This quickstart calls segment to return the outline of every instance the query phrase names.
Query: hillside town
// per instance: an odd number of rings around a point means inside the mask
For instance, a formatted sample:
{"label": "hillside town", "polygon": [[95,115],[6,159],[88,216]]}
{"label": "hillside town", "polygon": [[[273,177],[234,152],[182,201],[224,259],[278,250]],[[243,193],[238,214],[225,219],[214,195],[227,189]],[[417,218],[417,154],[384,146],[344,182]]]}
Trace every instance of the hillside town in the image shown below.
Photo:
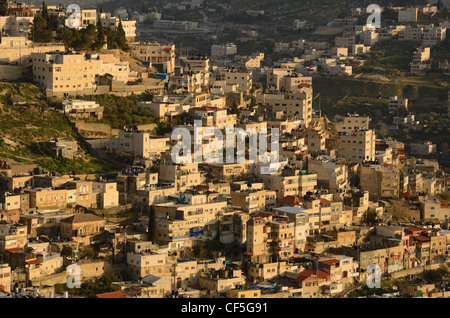
{"label": "hillside town", "polygon": [[[349,16],[336,17],[319,27],[315,21],[299,19],[284,27],[296,33],[296,40],[275,40],[269,54],[260,49],[243,55],[235,42],[213,43],[206,52],[190,52],[171,41],[143,41],[146,35],[166,31],[193,33],[215,28],[213,23],[165,19],[162,12],[135,12],[121,8],[111,12],[89,6],[73,13],[63,5],[29,4],[0,0],[0,116],[6,120],[0,122],[0,298],[444,298],[450,298],[450,159],[444,137],[449,128],[442,123],[438,133],[433,121],[450,118],[450,88],[448,60],[436,61],[437,52],[447,51],[450,1],[429,1],[419,6],[383,7],[380,13],[394,17],[378,26],[367,22],[376,11],[352,7]],[[393,82],[409,79],[401,89],[366,94],[362,88],[349,89],[336,102],[326,93],[333,88],[316,89],[316,83],[332,79],[339,83],[362,80],[370,67]],[[395,46],[410,45],[411,61],[401,70],[380,69],[373,51],[385,42]],[[165,4],[167,12],[199,9],[212,14],[202,0],[190,0]],[[186,131],[191,142],[181,153],[186,161],[177,161],[180,136],[176,131]],[[256,148],[251,145],[252,132],[265,133],[270,144],[263,146],[260,134]],[[228,129],[248,134],[240,140],[237,134],[228,148]],[[268,13],[256,8],[245,13],[252,18]],[[430,112],[421,104],[423,95],[433,107]],[[246,30],[245,37],[256,38],[259,30]],[[51,131],[41,129],[36,120],[40,118]],[[361,98],[355,107],[343,109],[357,98]],[[227,135],[227,144],[218,144],[222,136]],[[318,40],[305,35],[313,31]],[[5,124],[9,120],[18,120],[16,124]],[[247,154],[239,159],[239,149]],[[413,84],[423,85],[414,91]]]}

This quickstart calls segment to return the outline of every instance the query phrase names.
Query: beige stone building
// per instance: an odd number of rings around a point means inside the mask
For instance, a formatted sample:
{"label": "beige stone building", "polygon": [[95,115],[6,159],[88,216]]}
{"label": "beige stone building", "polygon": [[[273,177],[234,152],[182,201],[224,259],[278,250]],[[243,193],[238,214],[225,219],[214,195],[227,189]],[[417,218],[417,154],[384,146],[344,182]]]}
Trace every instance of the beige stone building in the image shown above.
{"label": "beige stone building", "polygon": [[110,75],[114,81],[127,83],[130,71],[128,62],[123,62],[111,55],[107,54],[89,54],[53,52],[55,53],[31,53],[32,63],[33,80],[39,86],[52,92],[52,94],[75,95],[81,95],[87,92],[94,95],[100,81],[100,77],[106,74]]}
{"label": "beige stone building", "polygon": [[153,137],[150,133],[140,132],[134,132],[120,131],[117,137],[111,137],[109,141],[109,146],[110,148],[129,153],[133,153],[137,156],[144,158],[150,158],[159,156],[160,154],[168,149],[167,142],[171,139],[163,137]]}
{"label": "beige stone building", "polygon": [[260,178],[264,182],[265,188],[273,190],[277,192],[277,199],[283,198],[289,195],[296,195],[303,196],[309,191],[313,190],[317,185],[317,174],[311,172],[307,172],[299,170],[294,170],[284,169],[280,173],[271,175],[261,175]]}
{"label": "beige stone building", "polygon": [[236,85],[238,86],[237,90],[245,93],[248,94],[251,88],[252,88],[253,80],[252,71],[240,72],[242,71],[234,70],[227,70],[224,74],[224,78],[226,82],[226,85]]}
{"label": "beige stone building", "polygon": [[161,45],[156,43],[147,45],[141,44],[131,44],[131,52],[132,56],[142,61],[151,62],[151,65],[155,67],[161,64],[161,71],[168,73],[174,73],[175,67],[175,45]]}
{"label": "beige stone building", "polygon": [[370,117],[368,116],[359,116],[358,114],[354,114],[354,115],[349,114],[349,115],[337,119],[336,124],[335,124],[337,132],[342,133],[349,133],[353,131],[363,130],[365,129],[369,129]]}
{"label": "beige stone building", "polygon": [[420,202],[420,214],[422,220],[426,220],[443,221],[448,220],[450,216],[450,210],[447,201],[439,200],[436,198],[429,198],[428,200],[424,200]]}
{"label": "beige stone building", "polygon": [[36,259],[26,260],[25,271],[27,275],[27,279],[32,280],[50,275],[61,272],[63,269],[63,257],[60,256],[59,253],[50,252],[46,253],[37,253]]}
{"label": "beige stone building", "polygon": [[55,208],[62,209],[67,207],[67,189],[45,188],[34,188],[29,190],[26,190],[29,195],[30,204],[30,208],[47,209]]}
{"label": "beige stone building", "polygon": [[348,186],[348,168],[344,162],[335,159],[335,158],[320,157],[316,159],[312,159],[308,160],[308,170],[317,174],[317,185],[326,188],[330,189],[333,193],[341,190],[346,190]]}
{"label": "beige stone building", "polygon": [[236,207],[246,212],[250,213],[273,209],[272,208],[276,205],[276,191],[267,190],[251,191],[245,190],[240,192],[233,191],[231,194],[231,204]]}
{"label": "beige stone building", "polygon": [[224,269],[224,270],[208,272],[202,273],[199,278],[199,285],[203,288],[205,288],[210,291],[213,297],[218,297],[221,295],[226,295],[228,290],[243,286],[245,283],[245,277],[242,275],[241,270]]}
{"label": "beige stone building", "polygon": [[5,263],[4,264],[0,264],[0,291],[4,291],[8,292],[11,291],[11,269],[9,265]]}
{"label": "beige stone building", "polygon": [[[0,16],[0,30],[9,35],[13,37],[27,36],[31,30],[31,28],[34,18],[30,11],[29,14],[21,15],[22,16],[16,15],[10,15]],[[2,38],[7,38],[6,36]],[[22,9],[29,10],[24,8]]]}
{"label": "beige stone building", "polygon": [[177,191],[183,192],[189,189],[199,185],[204,181],[204,178],[198,167],[198,163],[192,163],[176,164],[171,162],[163,161],[159,166],[159,180],[162,182],[172,183],[176,187]]}
{"label": "beige stone building", "polygon": [[117,182],[108,182],[92,182],[92,189],[93,193],[98,193],[97,198],[97,207],[102,209],[108,208],[115,207],[119,205],[119,193],[117,190]]}
{"label": "beige stone building", "polygon": [[90,245],[92,238],[96,235],[102,234],[104,231],[106,220],[99,217],[93,214],[77,214],[60,221],[60,233],[62,237],[70,238],[78,242],[80,247],[86,246]]}
{"label": "beige stone building", "polygon": [[362,189],[368,189],[370,197],[381,198],[398,198],[400,193],[400,173],[398,169],[393,166],[385,164],[386,165],[362,165],[359,167],[360,175],[360,185]]}
{"label": "beige stone building", "polygon": [[282,113],[286,117],[295,117],[303,120],[305,127],[309,124],[312,118],[312,92],[308,92],[307,90],[300,90],[302,91],[291,92],[265,93],[257,94],[256,99],[257,103],[271,110],[273,114]]}
{"label": "beige stone building", "polygon": [[27,234],[27,229],[26,225],[24,225],[17,223],[12,223],[4,221],[0,221],[0,253],[4,253],[6,249],[22,248],[28,243]]}
{"label": "beige stone building", "polygon": [[91,119],[98,120],[103,118],[104,107],[99,105],[95,101],[79,100],[65,100],[63,103],[63,113],[70,117],[75,117],[75,119],[87,119],[87,120]]}
{"label": "beige stone building", "polygon": [[353,163],[359,163],[365,161],[373,161],[375,158],[375,132],[372,130],[360,130],[339,135],[339,149],[340,157],[349,161]]}

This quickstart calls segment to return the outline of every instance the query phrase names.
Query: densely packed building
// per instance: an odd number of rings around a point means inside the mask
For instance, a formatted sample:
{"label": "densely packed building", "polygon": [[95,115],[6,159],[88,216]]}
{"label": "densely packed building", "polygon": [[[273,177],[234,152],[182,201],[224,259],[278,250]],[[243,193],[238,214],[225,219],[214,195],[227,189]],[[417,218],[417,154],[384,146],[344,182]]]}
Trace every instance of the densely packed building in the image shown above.
{"label": "densely packed building", "polygon": [[[378,138],[370,117],[363,114],[340,114],[331,120],[314,109],[314,73],[352,76],[351,60],[370,51],[371,46],[385,38],[422,41],[411,64],[411,73],[418,74],[428,67],[431,48],[446,38],[446,27],[430,25],[410,27],[399,25],[379,29],[358,25],[330,43],[300,39],[291,43],[276,43],[276,52],[291,52],[300,48],[305,53],[296,59],[275,61],[271,67],[262,68],[263,52],[240,57],[235,43],[216,44],[211,47],[211,56],[177,56],[175,44],[136,43],[135,22],[91,10],[81,10],[81,29],[101,21],[104,27],[116,28],[121,22],[130,45],[130,60],[111,53],[82,53],[63,49],[39,50],[20,37],[26,30],[34,11],[22,10],[18,14],[0,18],[0,26],[12,36],[1,41],[0,52],[5,48],[5,63],[18,61],[13,49],[26,49],[19,65],[31,66],[32,79],[48,96],[62,99],[62,112],[72,120],[101,121],[107,106],[78,98],[84,95],[112,94],[126,96],[152,91],[152,99],[138,102],[136,106],[166,124],[181,118],[179,126],[193,142],[181,152],[186,161],[176,161],[173,151],[181,138],[170,133],[156,135],[155,130],[125,127],[106,137],[83,141],[102,154],[119,153],[133,158],[133,163],[107,179],[97,175],[82,175],[76,172],[60,175],[38,169],[19,174],[3,162],[0,170],[0,293],[9,293],[15,289],[67,283],[69,265],[77,265],[84,279],[95,278],[125,268],[130,278],[118,283],[124,296],[157,298],[173,296],[174,290],[181,297],[261,297],[265,288],[251,290],[249,286],[265,286],[281,297],[331,297],[366,279],[372,265],[387,274],[446,263],[450,249],[449,202],[438,196],[448,191],[448,178],[435,159],[425,158],[437,152],[432,142],[412,143],[407,153],[403,143],[390,139]],[[75,158],[80,151],[78,142],[73,140],[52,140],[40,146],[56,157]],[[387,102],[390,113],[409,108],[408,99],[392,95]],[[417,22],[418,7],[398,10],[398,23]],[[265,132],[269,141],[278,138],[277,142],[264,145],[260,135],[256,147],[250,144],[254,134]],[[134,220],[127,225],[107,219],[128,212]],[[354,25],[358,19],[349,17],[332,21],[337,25]],[[394,123],[417,124],[414,118],[397,116]],[[240,141],[236,133],[229,144],[227,129],[247,133]],[[13,19],[27,21],[21,30],[11,27]],[[309,28],[309,22],[297,20],[294,29]],[[402,219],[392,214],[399,209],[407,217]],[[250,155],[238,159],[239,148]],[[208,160],[208,152],[216,154],[215,161]],[[220,249],[208,249],[208,245],[220,244]],[[169,22],[157,19],[161,28]],[[217,143],[223,135],[226,143]],[[95,256],[87,257],[89,249]],[[275,290],[273,283],[283,287]],[[268,157],[277,161],[262,161]]]}

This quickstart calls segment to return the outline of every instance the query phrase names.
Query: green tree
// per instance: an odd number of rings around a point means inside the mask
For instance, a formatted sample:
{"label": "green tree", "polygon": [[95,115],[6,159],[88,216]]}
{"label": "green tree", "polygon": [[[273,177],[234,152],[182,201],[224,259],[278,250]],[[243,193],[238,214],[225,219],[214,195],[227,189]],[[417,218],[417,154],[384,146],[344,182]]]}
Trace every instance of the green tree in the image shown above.
{"label": "green tree", "polygon": [[47,5],[46,4],[44,0],[42,3],[42,9],[41,16],[48,22],[50,22],[50,17],[48,11]]}
{"label": "green tree", "polygon": [[64,244],[61,250],[60,255],[61,256],[72,256],[73,251],[71,247],[67,244]]}
{"label": "green tree", "polygon": [[64,26],[57,29],[57,38],[58,40],[63,42],[66,48],[67,49],[71,48],[75,39],[75,31],[66,26]]}
{"label": "green tree", "polygon": [[118,47],[117,43],[116,42],[116,34],[115,30],[114,30],[109,27],[105,29],[104,30],[106,36],[106,40],[108,49],[117,49]]}
{"label": "green tree", "polygon": [[156,239],[156,216],[155,209],[154,205],[151,205],[150,208],[149,214],[148,233],[148,240],[152,242],[153,243],[155,243]]}
{"label": "green tree", "polygon": [[105,34],[103,26],[100,19],[99,19],[97,23],[97,37],[94,45],[96,49],[101,49],[105,44],[106,43],[105,38]]}
{"label": "green tree", "polygon": [[72,46],[76,50],[84,50],[82,51],[88,50],[93,47],[95,42],[97,38],[97,33],[96,26],[91,24],[84,28],[75,32],[75,36],[76,36]]}
{"label": "green tree", "polygon": [[47,22],[42,16],[36,15],[33,20],[33,22],[30,33],[29,38],[31,40],[34,42],[41,43],[49,42],[52,40],[53,36],[52,37],[52,32]]}
{"label": "green tree", "polygon": [[95,257],[95,251],[91,248],[89,247],[81,251],[80,256],[82,258],[86,258],[90,259],[94,257]]}
{"label": "green tree", "polygon": [[377,218],[377,211],[374,209],[369,209],[366,213],[365,217],[366,223],[371,224],[369,225],[374,225],[376,224],[378,219]]}
{"label": "green tree", "polygon": [[117,27],[116,34],[116,43],[120,49],[121,48],[124,51],[129,51],[130,49],[128,42],[126,38],[126,34],[124,30],[123,25],[121,20],[119,20],[119,23]]}

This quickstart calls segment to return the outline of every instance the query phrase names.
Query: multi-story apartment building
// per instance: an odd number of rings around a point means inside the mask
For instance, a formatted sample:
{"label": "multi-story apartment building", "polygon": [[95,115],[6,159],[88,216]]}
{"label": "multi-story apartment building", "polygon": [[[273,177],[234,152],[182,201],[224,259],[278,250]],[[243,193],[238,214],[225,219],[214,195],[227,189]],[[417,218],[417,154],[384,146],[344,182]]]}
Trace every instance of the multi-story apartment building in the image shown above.
{"label": "multi-story apartment building", "polygon": [[309,234],[309,215],[305,209],[298,207],[283,206],[272,209],[274,213],[288,217],[290,221],[294,223],[294,241],[295,251],[304,251],[307,241],[306,239]]}
{"label": "multi-story apartment building", "polygon": [[169,138],[151,136],[151,133],[137,132],[120,131],[117,137],[111,137],[109,141],[109,146],[114,149],[125,152],[129,153],[133,153],[137,156],[144,158],[150,158],[159,156],[163,152],[165,152],[168,148],[167,143],[169,140]]}
{"label": "multi-story apartment building", "polygon": [[340,157],[349,161],[353,163],[358,163],[366,161],[373,161],[375,158],[375,132],[370,129],[368,130],[363,130],[353,131],[348,133],[340,134],[339,139],[339,147]]}
{"label": "multi-story apartment building", "polygon": [[225,109],[214,107],[202,106],[204,107],[194,107],[189,109],[189,114],[191,114],[194,119],[200,119],[202,122],[202,127],[208,127],[222,129],[235,127],[237,119],[237,114],[227,114],[227,109]]}
{"label": "multi-story apartment building", "polygon": [[446,36],[447,28],[442,26],[434,26],[429,28],[424,32],[422,46],[427,47],[432,47],[445,40]]}
{"label": "multi-story apartment building", "polygon": [[17,248],[22,248],[28,243],[27,232],[27,226],[19,223],[13,223],[4,221],[0,221],[0,254],[4,254],[5,250]]}
{"label": "multi-story apartment building", "polygon": [[67,204],[73,206],[78,205],[83,206],[87,208],[96,208],[97,206],[99,193],[93,191],[93,182],[85,180],[73,180],[75,181],[70,181],[66,184],[67,196],[66,195],[67,200]]}
{"label": "multi-story apartment building", "polygon": [[408,109],[408,99],[406,98],[400,98],[397,96],[391,96],[389,99],[389,105],[388,103],[389,112],[394,112],[400,109],[405,108],[403,109]]}
{"label": "multi-story apartment building", "polygon": [[252,71],[241,71],[233,69],[231,70],[226,70],[224,73],[224,78],[227,86],[228,85],[237,85],[238,92],[239,91],[248,94],[251,88],[252,88],[253,80]]}
{"label": "multi-story apartment building", "polygon": [[172,184],[176,187],[177,191],[183,192],[189,189],[197,186],[203,182],[204,178],[202,174],[198,168],[198,163],[190,163],[176,164],[172,162],[168,161],[163,161],[159,166],[159,180],[163,182],[168,182]]}
{"label": "multi-story apartment building", "polygon": [[184,72],[187,73],[191,72],[196,73],[205,73],[203,74],[209,73],[210,69],[210,59],[205,56],[201,55],[197,55],[199,56],[184,57],[180,57],[180,61]]}
{"label": "multi-story apartment building", "polygon": [[388,164],[380,165],[363,164],[359,166],[360,178],[360,185],[362,189],[367,189],[371,197],[380,198],[398,198],[400,191],[400,173],[398,169],[393,166]]}
{"label": "multi-story apartment building", "polygon": [[143,278],[149,275],[157,275],[163,278],[170,279],[172,274],[168,271],[171,269],[167,253],[161,253],[150,251],[143,251],[138,253],[130,252],[127,253],[127,265],[130,271],[130,274],[139,279]]}
{"label": "multi-story apartment building", "polygon": [[271,255],[280,260],[287,260],[292,256],[295,250],[295,224],[288,217],[276,214],[262,212],[255,215],[247,224],[247,240],[246,247],[248,252],[255,257],[265,255]]}
{"label": "multi-story apartment building", "polygon": [[30,208],[47,209],[57,208],[58,209],[67,208],[67,189],[47,188],[34,188],[26,190],[27,193],[29,193],[29,198]]}
{"label": "multi-story apartment building", "polygon": [[337,192],[341,190],[345,190],[348,185],[348,169],[345,163],[334,158],[320,157],[316,159],[312,159],[308,160],[308,170],[317,174],[317,185],[331,190],[331,192]]}
{"label": "multi-story apartment building", "polygon": [[106,28],[110,28],[114,31],[119,25],[121,23],[124,30],[126,39],[131,42],[135,41],[136,33],[136,21],[134,20],[121,20],[120,18],[112,16],[111,15],[110,13],[100,13],[98,17],[98,18],[101,22],[103,27]]}
{"label": "multi-story apartment building", "polygon": [[32,63],[33,79],[40,87],[50,90],[53,94],[72,95],[81,95],[85,93],[89,93],[94,94],[99,82],[100,76],[107,74],[111,75],[114,81],[127,82],[129,73],[129,63],[120,61],[112,55],[104,54],[93,54],[65,53],[57,52],[55,53],[31,53]]}
{"label": "multi-story apartment building", "polygon": [[[167,203],[156,204],[155,209],[156,215],[162,218],[169,218],[171,224],[175,224],[173,230],[184,235],[175,236],[169,230],[167,237],[157,238],[162,241],[171,239],[182,238],[187,244],[191,244],[191,240],[196,238],[199,235],[206,235],[211,231],[218,231],[219,215],[227,210],[227,201],[222,199],[216,194],[202,194],[186,193],[176,201]],[[189,231],[189,236],[186,236],[186,231]],[[185,221],[187,222],[180,222],[180,220]]]}
{"label": "multi-story apartment building", "polygon": [[136,58],[142,61],[151,63],[151,66],[155,67],[165,73],[174,73],[175,69],[175,45],[172,44],[162,45],[154,43],[155,44],[131,44],[131,55]]}
{"label": "multi-story apartment building", "polygon": [[93,193],[98,193],[97,198],[97,208],[107,208],[114,207],[119,205],[119,193],[117,190],[117,182],[109,182],[103,181],[105,182],[92,182],[92,189]]}
{"label": "multi-story apartment building", "polygon": [[308,126],[312,119],[312,93],[307,91],[310,89],[306,90],[302,90],[297,92],[288,93],[290,92],[280,93],[257,94],[256,101],[257,103],[270,109],[273,114],[280,113],[287,117],[296,117],[303,120],[305,126]]}
{"label": "multi-story apartment building", "polygon": [[250,213],[262,211],[267,210],[271,210],[276,204],[276,192],[269,190],[245,190],[241,191],[233,191],[231,194],[231,202],[232,206],[241,209],[246,212]]}
{"label": "multi-story apartment building", "polygon": [[277,199],[283,198],[289,195],[297,195],[302,196],[306,195],[309,191],[313,190],[317,185],[317,174],[300,170],[284,169],[279,173],[270,175],[260,175],[261,180],[263,181],[266,189],[271,189],[276,191],[277,195]]}
{"label": "multi-story apartment building", "polygon": [[415,7],[411,8],[404,8],[399,10],[398,13],[398,22],[417,22],[418,16],[419,8]]}
{"label": "multi-story apartment building", "polygon": [[237,46],[233,43],[229,43],[225,44],[216,44],[211,46],[211,58],[214,59],[222,59],[236,54],[237,52]]}
{"label": "multi-story apartment building", "polygon": [[424,26],[418,25],[414,26],[410,26],[402,30],[398,33],[398,37],[400,41],[422,41],[423,36],[424,32]]}
{"label": "multi-story apartment building", "polygon": [[348,133],[354,131],[367,129],[366,130],[370,129],[369,128],[370,118],[369,116],[360,116],[357,114],[352,114],[354,115],[349,114],[349,115],[342,117],[336,118],[337,120],[335,124],[337,132],[340,133]]}

